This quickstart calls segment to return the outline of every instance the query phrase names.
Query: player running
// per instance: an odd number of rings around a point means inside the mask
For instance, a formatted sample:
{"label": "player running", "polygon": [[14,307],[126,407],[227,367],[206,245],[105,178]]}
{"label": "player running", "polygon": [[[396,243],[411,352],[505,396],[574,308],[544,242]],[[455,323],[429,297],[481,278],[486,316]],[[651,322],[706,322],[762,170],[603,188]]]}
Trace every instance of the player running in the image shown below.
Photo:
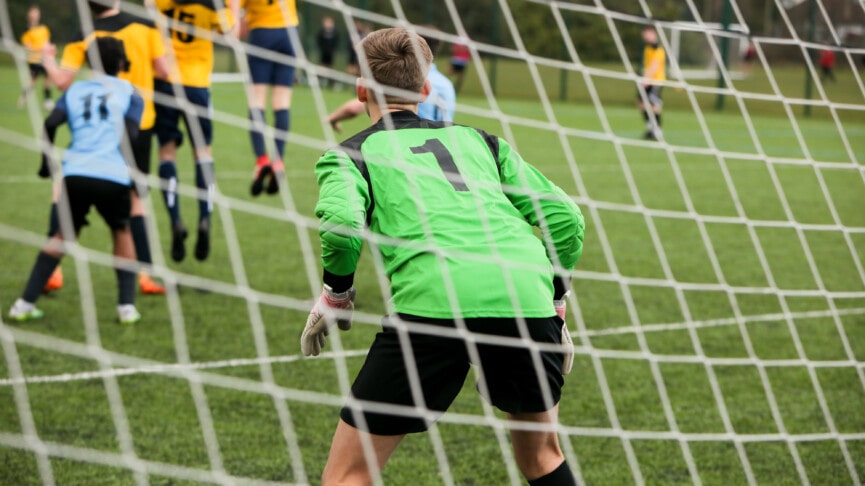
{"label": "player running", "polygon": [[21,42],[27,50],[27,59],[30,75],[30,84],[24,89],[18,102],[18,107],[23,108],[27,97],[35,88],[36,82],[39,77],[43,77],[43,92],[44,96],[43,107],[47,110],[53,109],[53,103],[51,91],[52,84],[42,65],[42,54],[41,49],[50,42],[50,31],[48,27],[40,23],[41,13],[39,6],[33,5],[27,11],[28,30],[22,35]]}
{"label": "player running", "polygon": [[[60,67],[55,62],[56,47],[50,43],[43,51],[43,64],[49,76],[61,90],[70,86],[77,72],[85,62],[88,45],[96,38],[110,36],[123,41],[130,63],[128,71],[118,74],[120,78],[128,81],[138,89],[144,100],[144,110],[141,118],[139,135],[132,146],[136,166],[141,173],[149,175],[152,136],[155,114],[152,96],[154,78],[166,79],[168,73],[164,47],[158,31],[152,22],[121,12],[119,8],[119,0],[109,1],[89,0],[88,4],[94,16],[93,25],[94,32],[86,35],[82,33],[77,40],[64,47]],[[142,184],[139,189],[133,183],[131,199],[132,207],[130,225],[137,258],[143,267],[139,274],[139,286],[143,294],[165,294],[165,289],[151,279],[147,272],[152,260],[146,229],[144,206],[140,198],[146,196],[147,186]],[[52,207],[51,227],[56,228],[56,203]]]}
{"label": "player running", "polygon": [[[333,321],[348,330],[355,296],[353,281],[365,229],[376,236],[376,247],[390,283],[390,316],[386,317],[352,386],[352,400],[342,409],[321,484],[371,484],[405,434],[424,431],[450,406],[463,384],[472,361],[483,374],[479,388],[487,400],[508,414],[509,420],[537,425],[536,429],[516,428],[510,431],[517,464],[531,485],[570,485],[576,482],[560,450],[554,429],[563,380],[573,361],[573,348],[564,322],[566,285],[564,279],[581,254],[585,222],[577,205],[562,191],[521,158],[505,140],[474,128],[419,119],[416,104],[430,92],[427,74],[433,56],[423,39],[402,28],[376,30],[360,43],[369,73],[378,84],[400,90],[400,94],[374,93],[362,77],[357,84],[357,97],[366,104],[372,126],[325,153],[315,166],[321,194],[315,212],[320,219],[324,288],[308,319],[300,341],[303,355],[319,355]],[[400,413],[388,413],[369,405],[394,405]],[[368,464],[364,446],[369,443],[376,461]],[[471,333],[472,342],[454,336],[457,332]],[[543,240],[536,237],[533,228],[540,228]]]}
{"label": "player running", "polygon": [[[61,200],[67,200],[74,230],[74,235],[65,235],[62,230],[51,237],[38,256],[23,293],[9,311],[9,318],[21,321],[41,318],[44,314],[34,305],[47,281],[63,256],[63,241],[75,241],[83,226],[88,224],[87,215],[91,206],[95,207],[111,230],[115,257],[132,261],[135,257],[129,222],[131,205],[129,186],[131,182],[128,166],[119,147],[125,132],[131,141],[137,137],[144,103],[131,84],[115,77],[129,65],[121,40],[103,36],[95,41],[101,63],[91,63],[95,72],[103,71],[90,80],[75,82],[62,96],[45,122],[45,132],[49,141],[53,144],[56,131],[61,124],[68,122],[72,136],[71,144],[64,154],[62,164]],[[140,321],[141,317],[135,307],[135,273],[121,267],[118,260],[116,270],[118,285],[118,317],[121,323],[130,324]],[[44,154],[40,176],[50,176],[48,155]]]}
{"label": "player running", "polygon": [[[257,160],[251,190],[253,197],[265,190],[270,194],[278,192],[279,178],[284,177],[284,159],[285,139],[290,127],[290,112],[292,88],[295,76],[295,67],[286,58],[295,58],[295,42],[298,38],[297,32],[298,18],[295,0],[241,0],[241,6],[245,8],[245,20],[249,29],[248,41],[252,49],[267,50],[277,55],[267,55],[253,51],[248,56],[248,63],[253,85],[249,111],[251,143]],[[276,150],[273,158],[269,157],[261,127],[266,124],[265,113],[268,88],[271,88],[271,104],[276,132],[274,143]]]}
{"label": "player running", "polygon": [[[651,26],[646,26],[642,32],[642,38],[645,44],[643,54],[643,65],[642,78],[637,95],[637,106],[641,111],[646,123],[646,130],[644,138],[648,140],[658,140],[662,137],[661,124],[661,115],[663,104],[661,97],[662,84],[666,79],[665,71],[666,57],[664,48],[659,43],[657,31]],[[648,112],[651,108],[652,115]],[[645,107],[648,102],[649,108]]]}
{"label": "player running", "polygon": [[[183,134],[179,128],[180,118],[184,120],[195,160],[195,179],[199,194],[199,215],[195,253],[196,260],[206,260],[210,251],[211,215],[215,190],[215,176],[212,152],[213,127],[209,116],[212,109],[210,87],[214,61],[212,31],[223,33],[232,31],[235,23],[235,14],[222,2],[191,0],[153,0],[153,6],[168,19],[173,58],[170,70],[170,81],[155,80],[154,89],[157,94],[156,111],[155,131],[159,145],[159,175],[163,182],[163,197],[170,217],[172,232],[172,260],[179,262],[185,258],[187,230],[181,218],[177,191],[178,179],[176,166],[177,148],[183,143]],[[195,109],[185,110],[178,106],[178,101],[184,99],[189,102]]]}

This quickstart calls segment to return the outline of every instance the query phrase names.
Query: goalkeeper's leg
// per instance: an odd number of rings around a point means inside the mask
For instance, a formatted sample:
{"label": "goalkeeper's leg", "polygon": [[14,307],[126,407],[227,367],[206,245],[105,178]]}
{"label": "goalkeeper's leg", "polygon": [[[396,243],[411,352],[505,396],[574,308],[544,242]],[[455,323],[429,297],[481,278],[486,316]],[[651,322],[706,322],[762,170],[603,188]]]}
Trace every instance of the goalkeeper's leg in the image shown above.
{"label": "goalkeeper's leg", "polygon": [[[519,430],[513,429],[510,433],[516,462],[520,470],[531,486],[565,486],[576,485],[576,481],[563,457],[558,441],[557,433],[553,430]],[[558,404],[552,409],[546,412],[509,414],[509,420],[535,423],[541,426],[551,426],[556,423],[558,411]]]}
{"label": "goalkeeper's leg", "polygon": [[340,419],[335,433],[321,482],[322,486],[339,484],[365,485],[374,483],[374,478],[379,477],[382,468],[405,435],[379,435],[361,431]]}

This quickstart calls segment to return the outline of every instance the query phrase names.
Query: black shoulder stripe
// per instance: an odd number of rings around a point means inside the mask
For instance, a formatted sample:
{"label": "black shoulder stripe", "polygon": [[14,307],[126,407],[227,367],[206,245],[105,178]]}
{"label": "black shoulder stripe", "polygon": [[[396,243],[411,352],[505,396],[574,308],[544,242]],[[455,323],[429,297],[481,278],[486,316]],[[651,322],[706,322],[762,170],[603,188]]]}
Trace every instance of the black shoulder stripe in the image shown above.
{"label": "black shoulder stripe", "polygon": [[489,148],[497,167],[497,171],[501,174],[501,163],[499,159],[499,140],[497,136],[491,135],[480,129],[474,128],[478,133],[484,140]]}
{"label": "black shoulder stripe", "polygon": [[366,225],[370,225],[373,212],[375,205],[375,200],[371,178],[367,165],[361,151],[361,147],[368,137],[382,129],[379,123],[373,125],[344,141],[340,145],[340,149],[345,152],[367,183],[368,191],[370,198],[370,204],[367,210]]}

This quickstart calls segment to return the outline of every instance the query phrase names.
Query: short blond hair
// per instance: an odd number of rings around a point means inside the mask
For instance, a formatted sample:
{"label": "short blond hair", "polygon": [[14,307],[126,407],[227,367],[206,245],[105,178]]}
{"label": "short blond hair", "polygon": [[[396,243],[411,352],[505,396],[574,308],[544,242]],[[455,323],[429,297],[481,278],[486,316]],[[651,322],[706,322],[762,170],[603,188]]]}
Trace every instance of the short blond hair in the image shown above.
{"label": "short blond hair", "polygon": [[389,103],[419,103],[422,89],[427,77],[433,58],[432,53],[426,41],[420,36],[403,28],[388,28],[375,31],[367,35],[359,44],[359,49],[363,51],[367,70],[361,70],[362,76],[369,77],[386,88],[393,88],[414,93],[418,93],[418,97],[409,97],[394,93],[385,93],[385,101]]}

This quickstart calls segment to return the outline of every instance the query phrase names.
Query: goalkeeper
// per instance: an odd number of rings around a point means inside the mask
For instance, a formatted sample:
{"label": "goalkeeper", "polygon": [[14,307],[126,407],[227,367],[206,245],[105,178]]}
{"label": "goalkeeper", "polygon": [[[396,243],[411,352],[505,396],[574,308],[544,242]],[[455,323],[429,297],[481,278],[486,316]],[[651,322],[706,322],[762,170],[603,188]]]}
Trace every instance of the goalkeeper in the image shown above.
{"label": "goalkeeper", "polygon": [[[324,271],[324,291],[310,314],[300,342],[304,355],[319,355],[331,323],[348,330],[355,296],[353,281],[365,228],[375,235],[383,269],[391,283],[390,315],[385,320],[352,387],[350,401],[342,410],[321,483],[325,484],[371,484],[406,433],[423,432],[449,407],[461,388],[473,362],[482,374],[478,387],[485,398],[515,422],[526,424],[510,430],[517,465],[531,485],[568,485],[576,483],[559,447],[555,426],[563,379],[573,361],[573,349],[564,321],[567,274],[581,254],[585,222],[579,209],[566,194],[520,157],[506,141],[474,128],[419,119],[416,105],[428,95],[430,87],[426,79],[433,56],[421,37],[399,27],[373,32],[359,44],[363,69],[357,85],[358,100],[364,102],[373,125],[324,154],[315,166],[321,194],[317,205]],[[376,462],[367,463],[364,445],[371,444]],[[536,237],[533,226],[540,228],[544,241]]]}

